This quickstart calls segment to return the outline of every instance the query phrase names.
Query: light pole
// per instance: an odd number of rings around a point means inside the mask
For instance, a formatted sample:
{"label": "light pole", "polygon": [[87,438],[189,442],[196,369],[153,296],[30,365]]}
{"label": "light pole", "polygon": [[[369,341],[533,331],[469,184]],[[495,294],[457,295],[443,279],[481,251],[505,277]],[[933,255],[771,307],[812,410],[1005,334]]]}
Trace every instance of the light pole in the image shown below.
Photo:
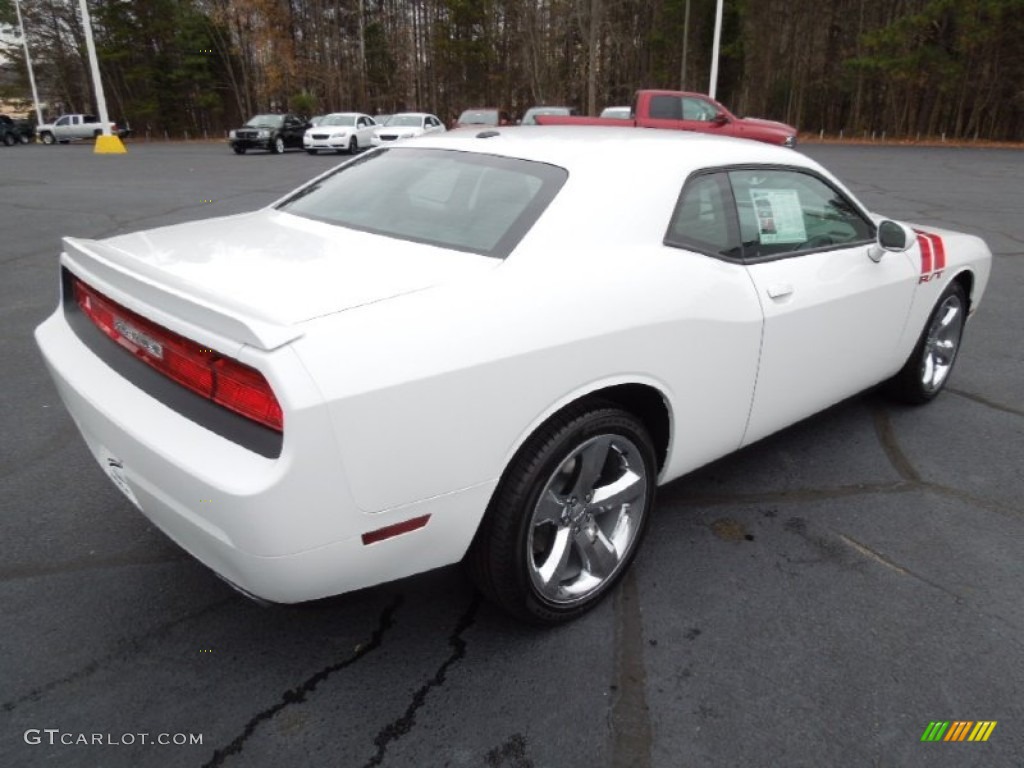
{"label": "light pole", "polygon": [[712,57],[709,89],[708,94],[713,100],[716,96],[718,73],[718,66],[721,32],[723,13],[723,4],[724,0],[717,0]]}
{"label": "light pole", "polygon": [[23,45],[35,112],[36,111],[37,125],[41,125],[43,122],[33,70],[27,40],[20,8],[20,0],[15,0],[15,5],[18,24]]}
{"label": "light pole", "polygon": [[100,154],[121,154],[126,153],[126,149],[118,136],[113,136],[110,131],[110,125],[92,32],[91,21],[87,6],[86,0],[80,0],[80,5],[87,48],[95,91],[102,132],[96,139],[94,152]]}

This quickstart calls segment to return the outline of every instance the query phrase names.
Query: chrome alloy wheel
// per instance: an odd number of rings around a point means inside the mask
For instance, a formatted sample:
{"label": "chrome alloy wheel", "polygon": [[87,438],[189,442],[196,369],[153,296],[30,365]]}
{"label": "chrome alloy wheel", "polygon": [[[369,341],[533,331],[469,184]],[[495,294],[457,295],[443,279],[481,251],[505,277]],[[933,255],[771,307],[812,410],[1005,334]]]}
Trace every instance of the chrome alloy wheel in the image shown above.
{"label": "chrome alloy wheel", "polygon": [[942,387],[951,370],[957,354],[962,334],[964,318],[963,306],[960,296],[954,293],[946,297],[934,315],[924,343],[920,369],[922,388],[929,393],[934,393]]}
{"label": "chrome alloy wheel", "polygon": [[526,553],[528,569],[533,586],[542,598],[549,602],[564,605],[579,602],[592,595],[617,574],[636,541],[645,509],[649,481],[640,449],[627,437],[617,434],[601,434],[580,444],[561,462],[545,484],[531,515]]}

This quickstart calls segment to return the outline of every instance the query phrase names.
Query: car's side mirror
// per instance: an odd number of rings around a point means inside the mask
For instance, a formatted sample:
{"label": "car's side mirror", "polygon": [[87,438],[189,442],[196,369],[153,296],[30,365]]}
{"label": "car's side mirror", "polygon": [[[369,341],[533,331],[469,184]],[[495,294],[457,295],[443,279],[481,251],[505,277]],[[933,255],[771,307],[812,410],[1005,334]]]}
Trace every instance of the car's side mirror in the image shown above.
{"label": "car's side mirror", "polygon": [[717,125],[722,125],[726,124],[730,122],[729,117],[722,113],[718,113],[712,118],[711,122]]}
{"label": "car's side mirror", "polygon": [[869,257],[876,263],[880,261],[885,252],[902,252],[907,250],[914,241],[913,233],[906,227],[896,222],[889,220],[883,220],[878,227],[876,241],[869,249]]}

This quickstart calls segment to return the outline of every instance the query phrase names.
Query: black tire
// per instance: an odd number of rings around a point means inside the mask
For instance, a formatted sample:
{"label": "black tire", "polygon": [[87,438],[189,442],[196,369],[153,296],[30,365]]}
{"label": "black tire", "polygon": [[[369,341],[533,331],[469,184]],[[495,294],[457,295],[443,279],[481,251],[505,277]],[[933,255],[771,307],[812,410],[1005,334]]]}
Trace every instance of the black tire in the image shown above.
{"label": "black tire", "polygon": [[17,140],[14,134],[8,132],[4,134],[3,138],[3,142],[5,146],[13,146]]}
{"label": "black tire", "polygon": [[309,155],[313,155],[314,156],[318,154],[318,150],[316,149],[307,149],[306,151]]}
{"label": "black tire", "polygon": [[280,135],[274,138],[271,150],[272,154],[283,154],[285,150],[285,144],[284,140]]}
{"label": "black tire", "polygon": [[55,136],[51,133],[47,132],[43,132],[40,136],[42,143],[46,145],[52,145],[56,143]]}
{"label": "black tire", "polygon": [[901,370],[886,383],[886,389],[891,396],[904,403],[919,405],[932,401],[944,388],[952,372],[960,348],[968,307],[965,291],[959,282],[954,281],[946,288],[937,301],[911,354]]}
{"label": "black tire", "polygon": [[353,155],[357,154],[359,150],[357,137],[353,136],[350,140],[348,147],[348,154]]}
{"label": "black tire", "polygon": [[246,148],[242,147],[238,147],[236,146],[232,148],[235,154],[240,155],[244,155],[246,152]]}
{"label": "black tire", "polygon": [[93,135],[94,139],[98,139],[103,134],[102,130],[95,130]]}
{"label": "black tire", "polygon": [[22,134],[18,137],[21,144],[25,145],[29,144],[31,140],[29,136],[25,134]]}
{"label": "black tire", "polygon": [[[652,441],[643,423],[627,412],[601,402],[559,413],[543,425],[520,449],[501,479],[465,561],[470,575],[485,596],[514,616],[532,623],[554,625],[579,617],[603,598],[626,572],[640,546],[654,502],[657,467]],[[599,493],[610,493],[616,478],[620,483],[629,471],[638,479],[626,485],[638,494],[604,507],[589,504]],[[593,587],[588,586],[601,568],[608,570]],[[583,480],[590,464],[592,481]],[[577,498],[576,489],[593,491]],[[558,510],[559,518],[550,517],[550,509]],[[597,536],[609,548],[601,549]],[[546,569],[548,584],[542,586]]]}

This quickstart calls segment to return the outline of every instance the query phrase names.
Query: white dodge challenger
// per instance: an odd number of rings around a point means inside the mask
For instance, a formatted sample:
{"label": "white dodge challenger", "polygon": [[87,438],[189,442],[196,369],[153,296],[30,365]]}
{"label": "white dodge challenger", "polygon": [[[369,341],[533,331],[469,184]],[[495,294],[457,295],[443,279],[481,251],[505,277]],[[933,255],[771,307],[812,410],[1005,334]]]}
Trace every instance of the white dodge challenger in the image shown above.
{"label": "white dodge challenger", "polygon": [[967,318],[976,309],[990,275],[991,252],[977,237],[885,220],[868,212],[842,184],[815,162],[787,148],[672,131],[544,127],[453,133],[379,149],[342,164],[263,210],[92,241],[66,238],[60,258],[61,304],[35,334],[62,398],[95,458],[125,495],[166,534],[240,590],[268,601],[297,602],[345,592],[463,560],[484,593],[519,618],[556,623],[580,615],[609,591],[635,556],[652,512],[656,487],[881,381],[904,401],[927,403],[949,378]]}

